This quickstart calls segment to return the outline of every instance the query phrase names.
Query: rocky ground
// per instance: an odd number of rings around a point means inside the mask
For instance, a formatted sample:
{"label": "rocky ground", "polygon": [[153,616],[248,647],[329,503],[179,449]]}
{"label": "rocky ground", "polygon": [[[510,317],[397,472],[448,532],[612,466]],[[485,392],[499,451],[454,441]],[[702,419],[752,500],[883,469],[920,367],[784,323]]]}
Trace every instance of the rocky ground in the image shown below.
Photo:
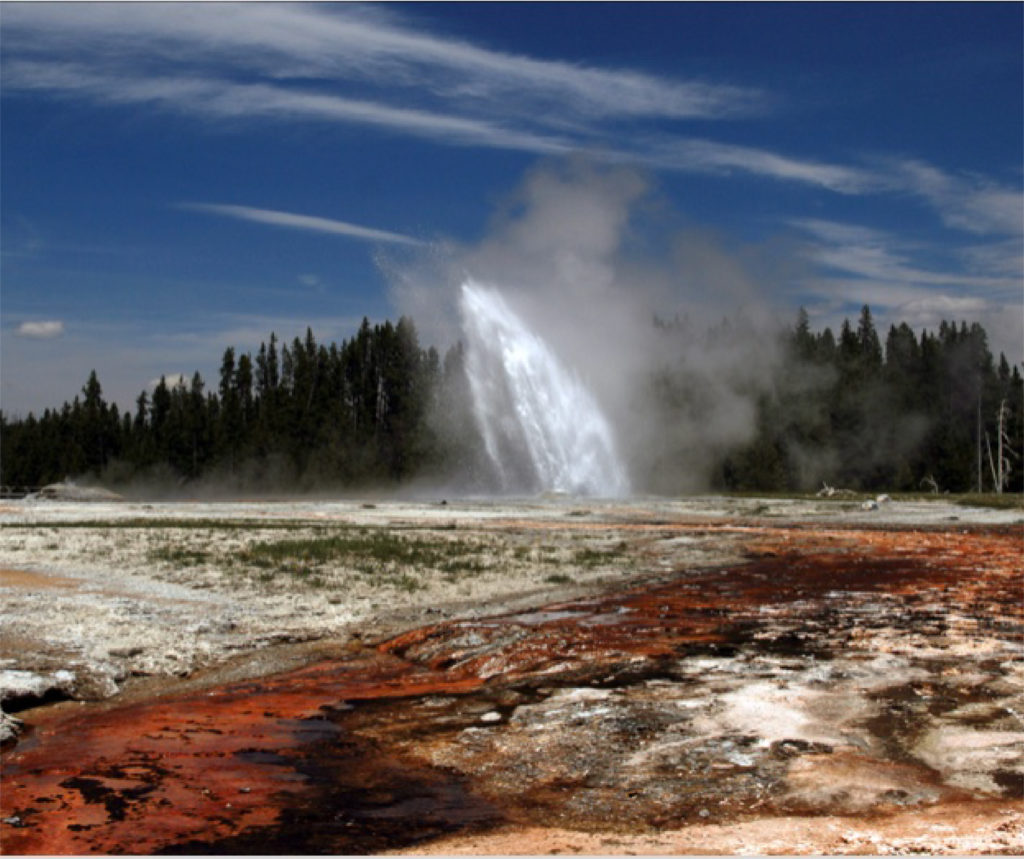
{"label": "rocky ground", "polygon": [[512,503],[301,502],[192,504],[9,502],[0,510],[1,700],[29,729],[4,752],[4,852],[216,852],[667,853],[1018,853],[1024,850],[1024,700],[1021,511],[973,508],[937,501],[879,503],[707,498],[608,503],[552,498]]}

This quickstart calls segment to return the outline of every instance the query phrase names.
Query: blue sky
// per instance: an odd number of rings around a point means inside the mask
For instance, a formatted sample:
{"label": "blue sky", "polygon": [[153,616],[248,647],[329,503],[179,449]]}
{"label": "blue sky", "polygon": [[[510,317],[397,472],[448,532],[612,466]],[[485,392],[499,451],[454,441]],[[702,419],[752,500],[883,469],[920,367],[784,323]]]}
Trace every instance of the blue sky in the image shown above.
{"label": "blue sky", "polygon": [[787,320],[804,304],[816,325],[833,325],[870,303],[880,327],[903,319],[920,331],[947,319],[981,321],[995,350],[1019,362],[1024,348],[1022,4],[408,4],[14,3],[0,3],[2,118],[0,141],[2,256],[0,404],[7,415],[39,411],[74,397],[95,367],[107,397],[125,408],[158,376],[200,371],[212,388],[224,346],[254,351],[272,329],[287,340],[311,326],[320,341],[349,337],[364,315],[378,321],[401,311],[381,262],[483,243],[501,209],[538,165],[584,155],[597,170],[627,167],[644,176],[662,227],[712,235],[750,267],[767,253],[778,263],[763,278],[763,300]]}

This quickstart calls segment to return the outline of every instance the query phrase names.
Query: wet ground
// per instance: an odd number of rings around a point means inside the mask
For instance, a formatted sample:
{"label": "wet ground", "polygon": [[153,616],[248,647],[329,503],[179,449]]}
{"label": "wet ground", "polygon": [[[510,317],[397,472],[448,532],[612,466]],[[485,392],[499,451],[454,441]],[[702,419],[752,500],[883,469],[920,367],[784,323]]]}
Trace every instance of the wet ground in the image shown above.
{"label": "wet ground", "polygon": [[[936,852],[1020,853],[1024,848],[1024,597],[1020,526],[717,521],[713,524],[666,518],[611,523],[578,516],[571,527],[628,534],[642,575],[588,596],[490,616],[445,620],[378,641],[351,641],[344,652],[291,671],[118,705],[69,705],[32,711],[31,728],[3,757],[2,832],[4,853],[362,853],[386,851],[491,852]],[[679,563],[679,547],[712,539],[730,543],[730,563]],[[916,821],[915,841],[899,841],[891,827],[910,813]],[[756,824],[774,826],[770,837],[735,839]],[[545,522],[504,521],[499,527],[544,529]]]}

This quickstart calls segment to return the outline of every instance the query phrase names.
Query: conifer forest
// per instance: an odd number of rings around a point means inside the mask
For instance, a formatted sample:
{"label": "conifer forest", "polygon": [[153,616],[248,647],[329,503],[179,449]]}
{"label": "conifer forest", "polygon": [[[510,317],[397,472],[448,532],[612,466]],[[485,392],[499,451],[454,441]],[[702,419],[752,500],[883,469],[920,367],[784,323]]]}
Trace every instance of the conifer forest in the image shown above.
{"label": "conifer forest", "polygon": [[[353,337],[340,343],[317,343],[311,330],[285,344],[272,333],[254,355],[226,347],[215,386],[195,373],[189,382],[161,383],[139,395],[131,413],[105,401],[100,380],[93,370],[75,400],[36,416],[0,416],[0,484],[35,487],[66,479],[95,478],[114,488],[134,482],[175,489],[214,480],[231,491],[324,491],[400,485],[419,480],[472,487],[474,471],[480,468],[482,442],[475,427],[460,343],[441,356],[435,347],[422,348],[413,320],[403,316],[396,324],[364,321]],[[1024,386],[1018,366],[990,353],[985,330],[978,324],[943,322],[936,331],[917,334],[906,324],[892,325],[882,341],[866,305],[856,323],[844,322],[839,332],[812,330],[805,310],[781,336],[781,359],[770,383],[750,392],[757,420],[743,442],[718,452],[704,466],[706,488],[721,491],[814,491],[824,484],[862,491],[962,492],[1021,492],[1024,488]],[[673,422],[701,405],[688,391],[686,366],[653,371],[647,383],[660,399],[659,421]],[[672,450],[634,473],[635,491],[683,491],[651,476]]]}

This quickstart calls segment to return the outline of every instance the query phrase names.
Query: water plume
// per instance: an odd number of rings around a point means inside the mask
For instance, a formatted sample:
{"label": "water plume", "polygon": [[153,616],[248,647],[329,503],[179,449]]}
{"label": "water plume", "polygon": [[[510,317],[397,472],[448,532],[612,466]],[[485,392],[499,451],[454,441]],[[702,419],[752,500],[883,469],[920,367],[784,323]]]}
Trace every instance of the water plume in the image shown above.
{"label": "water plume", "polygon": [[[414,319],[427,342],[465,346],[451,384],[432,414],[436,434],[448,447],[447,466],[468,491],[529,492],[548,489],[597,495],[697,492],[722,483],[722,458],[756,437],[759,398],[772,392],[781,363],[776,314],[763,297],[800,279],[783,244],[750,245],[700,226],[668,204],[647,177],[632,169],[569,159],[537,164],[499,206],[476,244],[438,243],[428,252],[387,249],[387,268],[394,304]],[[517,346],[505,355],[499,341]]]}
{"label": "water plume", "polygon": [[630,488],[626,473],[618,455],[611,428],[596,401],[577,376],[561,363],[547,344],[516,315],[496,289],[468,280],[461,286],[460,307],[467,346],[466,367],[475,411],[487,454],[503,491],[553,491],[614,498],[628,494]]}

